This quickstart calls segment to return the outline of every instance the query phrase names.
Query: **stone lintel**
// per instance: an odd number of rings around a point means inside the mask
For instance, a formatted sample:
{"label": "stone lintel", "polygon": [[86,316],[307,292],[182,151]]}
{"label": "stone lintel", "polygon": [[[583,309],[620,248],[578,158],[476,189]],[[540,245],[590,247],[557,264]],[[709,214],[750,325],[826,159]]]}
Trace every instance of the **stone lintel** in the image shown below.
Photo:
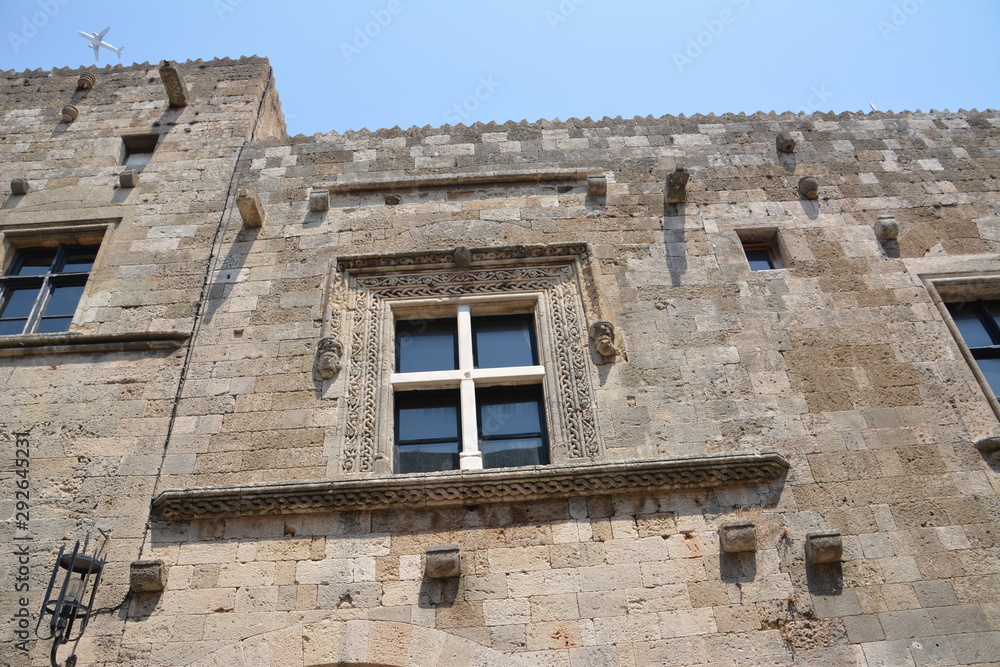
{"label": "stone lintel", "polygon": [[345,194],[378,190],[388,190],[437,187],[453,185],[475,185],[499,183],[534,183],[550,181],[585,179],[592,175],[604,175],[604,170],[596,168],[588,169],[557,169],[502,171],[489,171],[463,174],[458,173],[388,179],[375,179],[367,178],[325,185],[321,184],[313,187],[326,189],[332,194]]}
{"label": "stone lintel", "polygon": [[439,507],[578,498],[600,495],[628,495],[724,487],[764,485],[778,480],[790,465],[783,457],[775,453],[725,455],[680,459],[581,464],[467,471],[463,470],[347,480],[319,480],[166,490],[158,495],[152,502],[155,515],[166,521],[303,514],[322,514],[348,511],[398,509],[430,509]]}
{"label": "stone lintel", "polygon": [[190,333],[171,331],[146,331],[115,334],[72,333],[28,334],[0,337],[0,358],[55,354],[107,353],[126,351],[142,351],[164,349],[178,349],[189,337]]}
{"label": "stone lintel", "polygon": [[[553,243],[541,245],[500,246],[476,248],[467,248],[461,252],[467,254],[468,262],[464,265],[492,262],[510,263],[515,260],[542,260],[549,261],[562,259],[569,261],[588,258],[590,254],[589,245],[581,243]],[[432,267],[436,265],[449,266],[455,263],[455,249],[436,251],[432,250],[387,254],[376,254],[345,256],[338,258],[337,265],[338,270],[355,272],[408,269],[420,269]]]}

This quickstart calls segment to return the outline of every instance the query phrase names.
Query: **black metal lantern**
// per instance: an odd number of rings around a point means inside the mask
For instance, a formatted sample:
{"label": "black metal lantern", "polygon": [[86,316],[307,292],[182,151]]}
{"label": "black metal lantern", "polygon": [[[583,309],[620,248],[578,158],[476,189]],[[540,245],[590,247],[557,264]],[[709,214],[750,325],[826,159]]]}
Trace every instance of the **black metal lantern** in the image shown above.
{"label": "black metal lantern", "polygon": [[[66,545],[61,546],[55,563],[36,626],[36,635],[43,640],[53,639],[50,660],[52,667],[58,667],[57,656],[58,647],[70,641],[78,641],[88,624],[105,560],[95,550],[93,554],[86,553],[89,541],[89,534],[84,541],[82,548],[78,539],[71,553],[66,553]],[[66,667],[71,667],[76,664],[76,655],[71,653],[66,662]],[[42,628],[42,621],[46,616],[50,616],[47,634]],[[61,586],[56,584],[58,576],[62,577]]]}

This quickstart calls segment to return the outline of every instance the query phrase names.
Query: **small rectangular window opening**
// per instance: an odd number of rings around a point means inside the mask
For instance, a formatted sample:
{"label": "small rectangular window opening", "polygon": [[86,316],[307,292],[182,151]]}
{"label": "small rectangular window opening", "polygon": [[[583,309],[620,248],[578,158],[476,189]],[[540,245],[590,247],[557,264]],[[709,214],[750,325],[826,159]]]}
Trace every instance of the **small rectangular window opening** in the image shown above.
{"label": "small rectangular window opening", "polygon": [[131,168],[136,171],[141,171],[143,167],[151,162],[152,156],[159,139],[159,134],[144,134],[142,135],[128,135],[122,137],[123,145],[123,151],[122,164]]}
{"label": "small rectangular window opening", "polygon": [[759,230],[741,230],[737,232],[740,239],[745,256],[752,271],[760,271],[778,269],[783,267],[777,241],[777,230],[771,229],[763,229]]}

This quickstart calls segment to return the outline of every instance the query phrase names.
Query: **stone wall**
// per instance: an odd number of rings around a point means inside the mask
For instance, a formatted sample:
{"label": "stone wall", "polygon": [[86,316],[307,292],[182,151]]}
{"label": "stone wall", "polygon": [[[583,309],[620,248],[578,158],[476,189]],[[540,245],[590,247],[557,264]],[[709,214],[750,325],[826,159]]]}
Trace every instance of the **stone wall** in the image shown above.
{"label": "stone wall", "polygon": [[[209,665],[437,664],[590,665],[811,665],[988,664],[1000,662],[997,467],[973,443],[1000,434],[999,409],[956,343],[942,299],[1000,298],[1000,116],[995,111],[682,117],[549,121],[285,137],[267,61],[248,59],[181,65],[193,102],[181,110],[168,110],[156,67],[106,68],[72,124],[54,118],[74,93],[77,71],[6,73],[4,92],[3,181],[27,176],[36,188],[0,207],[0,227],[113,220],[72,331],[88,333],[182,332],[174,348],[0,357],[4,437],[30,432],[32,504],[31,534],[34,609],[56,546],[99,527],[110,535],[101,607],[123,602],[132,560],[162,559],[169,569],[166,591],[132,596],[121,609],[97,615],[79,647],[84,664]],[[575,459],[572,435],[549,400],[554,467],[580,483],[520,479],[503,493],[504,471],[449,473],[421,478],[434,493],[479,494],[419,506],[369,500],[403,491],[391,472],[391,321],[358,278],[423,272],[428,299],[476,271],[538,267],[571,245],[564,281],[552,288],[581,319],[575,329],[552,324],[546,395],[558,395],[559,350],[576,350],[566,376],[586,395],[596,446]],[[167,133],[136,189],[117,188],[119,134],[155,127]],[[599,485],[635,462],[666,466],[679,460],[705,462],[729,473],[714,477],[692,463],[670,480],[622,488]],[[463,575],[443,581],[424,576],[425,548],[458,544]],[[806,565],[806,534],[834,530],[842,535],[842,563]],[[717,533],[725,523],[748,520],[757,527],[756,551],[725,554]],[[773,239],[783,268],[751,272],[740,241]],[[344,344],[340,371],[326,381],[315,370],[319,340],[335,336]],[[790,468],[776,477],[736,479],[753,456],[774,451]],[[236,187],[256,191],[266,222],[247,228],[235,204]],[[596,319],[614,323],[618,356],[601,356],[586,333]],[[665,182],[680,162],[689,173],[685,203],[664,203]],[[803,176],[817,179],[820,197],[806,200],[797,190]],[[774,138],[783,130],[797,142],[793,153],[778,152]],[[363,439],[373,464],[346,465]],[[587,177],[606,179],[607,195],[591,193]],[[328,210],[311,210],[310,191],[330,200]],[[47,646],[38,641],[31,662],[44,665]],[[13,463],[0,476],[7,489],[15,479]],[[899,239],[877,236],[879,218]],[[163,512],[166,499],[185,510]]]}

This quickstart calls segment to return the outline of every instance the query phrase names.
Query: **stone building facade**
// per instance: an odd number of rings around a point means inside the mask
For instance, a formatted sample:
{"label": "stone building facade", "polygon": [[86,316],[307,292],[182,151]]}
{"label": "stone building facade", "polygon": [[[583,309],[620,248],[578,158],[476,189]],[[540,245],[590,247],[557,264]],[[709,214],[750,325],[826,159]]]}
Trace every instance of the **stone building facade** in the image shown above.
{"label": "stone building facade", "polygon": [[288,137],[268,61],[248,59],[3,73],[0,100],[0,237],[3,248],[0,354],[3,536],[3,664],[48,665],[51,642],[21,637],[23,608],[36,620],[58,549],[88,535],[105,562],[90,623],[75,649],[82,666],[546,665],[555,667],[674,665],[983,665],[1000,663],[1000,407],[996,401],[1000,306],[1000,115],[996,111],[635,118],[413,128]]}

